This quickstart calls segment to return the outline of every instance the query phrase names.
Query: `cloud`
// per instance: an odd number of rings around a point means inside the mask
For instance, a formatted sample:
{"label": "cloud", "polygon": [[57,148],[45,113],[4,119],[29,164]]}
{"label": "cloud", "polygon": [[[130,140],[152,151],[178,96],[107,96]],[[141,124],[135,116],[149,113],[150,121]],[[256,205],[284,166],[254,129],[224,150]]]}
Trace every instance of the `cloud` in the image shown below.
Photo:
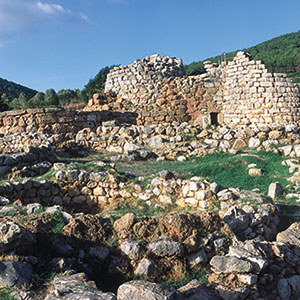
{"label": "cloud", "polygon": [[87,16],[79,12],[75,12],[68,8],[60,4],[54,2],[55,0],[51,3],[50,0],[46,1],[38,0],[0,0],[0,42],[3,43],[3,39],[13,36],[16,32],[23,32],[29,29],[32,29],[41,24],[45,24],[45,22],[55,22],[59,20],[67,20],[74,19],[79,21],[90,22]]}
{"label": "cloud", "polygon": [[36,2],[36,7],[42,12],[46,14],[50,14],[50,15],[63,13],[70,12],[69,9],[67,12],[61,5],[57,4],[51,4],[39,2],[37,4]]}

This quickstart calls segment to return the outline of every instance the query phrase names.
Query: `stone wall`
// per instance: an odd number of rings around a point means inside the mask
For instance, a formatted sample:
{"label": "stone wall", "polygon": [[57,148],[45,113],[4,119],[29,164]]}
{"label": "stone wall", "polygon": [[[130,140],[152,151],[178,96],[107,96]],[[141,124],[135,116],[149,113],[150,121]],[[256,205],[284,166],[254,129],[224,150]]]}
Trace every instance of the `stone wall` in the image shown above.
{"label": "stone wall", "polygon": [[265,66],[259,61],[252,61],[249,56],[239,51],[233,61],[228,63],[225,67],[224,94],[224,102],[222,106],[222,111],[224,115],[224,124],[233,126],[244,125],[270,125],[274,124],[279,125],[284,125],[292,123],[299,123],[300,117],[300,89],[298,85],[292,83],[290,79],[286,78],[285,74],[276,74],[269,73]]}
{"label": "stone wall", "polygon": [[129,99],[133,101],[138,100],[136,96],[137,94],[142,99],[150,99],[160,88],[161,81],[165,78],[179,77],[184,75],[184,70],[182,60],[177,58],[155,55],[137,60],[132,64],[128,66],[116,66],[108,75],[105,87],[105,91],[111,91],[121,96],[125,99]]}
{"label": "stone wall", "polygon": [[[96,94],[89,102],[86,111],[107,109],[114,111],[133,111],[137,113],[137,124],[150,125],[165,122],[185,122],[194,120],[203,121],[200,117],[208,115],[211,112],[219,112],[218,107],[218,102],[223,99],[219,90],[222,86],[220,80],[215,76],[216,72],[207,73],[202,75],[186,77],[179,76],[183,74],[184,70],[173,64],[173,72],[163,72],[161,76],[152,76],[153,71],[151,71],[152,65],[151,60],[145,59],[143,63],[149,63],[150,67],[145,67],[142,72],[138,74],[136,63],[127,67],[122,66],[112,70],[108,77],[105,89],[107,94]],[[137,78],[146,78],[140,82],[137,82]],[[156,55],[154,59],[159,59]],[[161,56],[161,61],[165,58]],[[160,70],[156,68],[158,73]],[[174,59],[170,58],[171,62]]]}
{"label": "stone wall", "polygon": [[115,111],[114,112],[108,111],[96,111],[92,112],[58,109],[27,109],[29,110],[15,111],[9,111],[0,113],[0,133],[6,135],[26,132],[39,131],[43,131],[50,134],[58,134],[75,133],[85,128],[96,128],[104,122],[114,120],[121,124],[124,123],[136,124],[136,113],[123,113]]}
{"label": "stone wall", "polygon": [[[164,64],[158,64],[158,68],[154,67],[158,61],[168,61],[167,57],[156,56],[139,60],[127,67],[118,67],[112,70],[108,77],[105,89],[107,93],[115,94],[115,99],[105,102],[111,109],[120,108],[124,110],[138,112],[138,123],[147,125],[156,123],[177,121],[182,122],[186,121],[199,123],[204,126],[218,123],[232,127],[269,125],[273,128],[292,123],[300,123],[300,90],[299,85],[293,83],[283,74],[270,74],[261,61],[252,61],[248,55],[239,51],[233,61],[216,66],[210,62],[204,63],[207,73],[196,76],[184,77],[181,61],[173,58],[169,58],[170,63],[163,67]],[[90,101],[90,110],[94,104]]]}

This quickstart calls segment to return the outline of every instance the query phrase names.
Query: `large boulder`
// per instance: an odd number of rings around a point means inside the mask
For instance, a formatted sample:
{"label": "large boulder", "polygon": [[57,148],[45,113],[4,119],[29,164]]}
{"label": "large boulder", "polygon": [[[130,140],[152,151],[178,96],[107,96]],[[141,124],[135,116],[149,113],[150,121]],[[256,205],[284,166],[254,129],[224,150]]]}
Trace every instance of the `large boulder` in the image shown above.
{"label": "large boulder", "polygon": [[300,222],[295,222],[288,228],[284,231],[281,232],[277,234],[276,241],[278,242],[287,243],[294,246],[299,247],[300,247]]}
{"label": "large boulder", "polygon": [[63,233],[68,237],[72,238],[74,243],[75,241],[80,242],[85,242],[83,243],[90,242],[97,243],[105,241],[108,236],[112,230],[112,224],[107,220],[102,218],[98,215],[91,215],[87,214],[87,215],[80,216],[71,220],[63,229]]}
{"label": "large boulder", "polygon": [[185,298],[180,294],[175,289],[163,286],[159,284],[143,281],[130,281],[120,286],[117,293],[117,299],[120,300],[178,300],[182,300]]}
{"label": "large boulder", "polygon": [[249,261],[241,258],[234,257],[216,256],[215,256],[211,259],[210,264],[216,273],[226,273],[224,274],[233,273],[248,273],[252,272],[255,268],[255,267],[252,262]]}
{"label": "large boulder", "polygon": [[184,297],[185,300],[221,300],[221,299],[216,293],[214,290],[206,286],[198,280],[194,279],[186,285],[177,290],[182,293]]}
{"label": "large boulder", "polygon": [[0,251],[2,252],[6,252],[14,249],[21,246],[31,245],[35,243],[35,238],[32,233],[23,227],[13,222],[9,221],[4,221],[0,222]]}
{"label": "large boulder", "polygon": [[169,241],[157,241],[159,242],[155,242],[148,245],[148,248],[151,252],[160,257],[183,256],[184,252],[184,250],[183,246],[179,242]]}
{"label": "large boulder", "polygon": [[83,273],[76,273],[76,274],[61,276],[54,278],[52,291],[47,296],[44,300],[116,300],[116,296],[112,293],[105,293],[98,290],[94,282],[88,281],[87,276]]}
{"label": "large boulder", "polygon": [[0,286],[9,287],[20,287],[24,285],[28,285],[30,284],[33,277],[33,271],[31,265],[27,263],[23,262],[12,261],[9,261],[5,262],[0,262]]}

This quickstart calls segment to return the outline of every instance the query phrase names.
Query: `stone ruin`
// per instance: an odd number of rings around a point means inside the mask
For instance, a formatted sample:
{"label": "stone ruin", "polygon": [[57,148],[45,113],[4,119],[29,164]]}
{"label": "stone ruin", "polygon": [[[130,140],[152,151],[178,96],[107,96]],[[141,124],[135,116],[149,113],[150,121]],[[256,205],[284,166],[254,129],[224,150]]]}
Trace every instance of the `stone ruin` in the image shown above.
{"label": "stone ruin", "polygon": [[46,109],[30,109],[19,111],[8,111],[0,114],[0,133],[5,135],[26,132],[31,132],[33,128],[52,134],[65,134],[69,132],[76,133],[85,128],[95,129],[105,121],[115,121],[121,124],[149,125],[175,122],[182,123],[186,122],[205,128],[210,125],[221,125],[234,129],[250,127],[260,129],[266,126],[273,130],[289,124],[300,125],[300,86],[294,83],[284,74],[270,73],[262,62],[251,60],[249,55],[239,51],[233,61],[216,66],[210,62],[205,62],[206,73],[194,76],[185,76],[181,59],[156,55],[137,60],[129,66],[119,66],[112,69],[108,75],[105,87],[105,93],[95,93],[84,110]]}
{"label": "stone ruin", "polygon": [[[149,299],[266,300],[293,300],[300,296],[300,256],[299,211],[296,206],[273,205],[271,200],[282,197],[299,201],[300,153],[299,110],[299,87],[283,75],[269,73],[261,62],[251,61],[248,55],[239,52],[233,61],[216,66],[209,62],[205,63],[207,74],[185,77],[181,60],[157,55],[138,60],[129,67],[115,67],[108,76],[105,94],[96,93],[85,110],[39,109],[0,113],[0,178],[9,180],[0,184],[0,290],[3,286],[23,289],[11,290],[16,299],[39,299],[52,300],[83,299],[132,300]],[[295,184],[284,187],[277,181],[270,184],[267,197],[257,190],[244,190],[234,187],[225,187],[200,177],[184,179],[165,169],[155,176],[145,177],[118,171],[116,162],[130,163],[151,159],[184,161],[189,158],[203,156],[216,150],[239,155],[238,149],[247,148],[282,153],[287,159],[282,162],[294,176],[288,179]],[[135,209],[145,203],[145,209],[166,211],[152,217],[130,212],[121,217],[110,212],[131,201]],[[87,149],[107,153],[103,161],[97,159],[92,168],[86,170],[73,161],[91,154]],[[197,278],[178,289],[163,286],[164,280],[185,279],[194,274],[194,270],[203,272],[202,278],[208,281],[206,286]],[[43,287],[32,285],[33,279],[46,271],[58,272],[54,279],[42,278]],[[247,167],[249,176],[262,176],[263,170],[250,163]],[[36,177],[52,171],[51,180]],[[169,212],[173,205],[184,210]],[[224,125],[204,129],[211,124]],[[31,289],[25,290],[24,283]]]}
{"label": "stone ruin", "polygon": [[[238,52],[233,61],[216,66],[209,62],[204,62],[207,73],[195,76],[185,77],[181,59],[155,55],[139,60],[128,66],[121,66],[113,68],[108,75],[105,87],[105,91],[117,97],[105,103],[111,110],[118,109],[138,112],[138,124],[147,125],[162,122],[170,122],[175,121],[182,122],[187,121],[205,126],[212,124],[219,124],[231,127],[239,127],[267,125],[271,127],[277,127],[293,123],[299,123],[300,117],[300,100],[299,85],[292,83],[285,74],[270,73],[261,61],[251,60],[249,54]],[[89,102],[91,106],[99,104],[97,96]]]}

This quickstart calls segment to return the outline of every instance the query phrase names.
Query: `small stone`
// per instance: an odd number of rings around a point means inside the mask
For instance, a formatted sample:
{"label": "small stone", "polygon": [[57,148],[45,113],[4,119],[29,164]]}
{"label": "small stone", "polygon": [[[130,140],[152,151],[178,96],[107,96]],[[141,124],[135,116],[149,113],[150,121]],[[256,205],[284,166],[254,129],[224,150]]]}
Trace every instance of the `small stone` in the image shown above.
{"label": "small stone", "polygon": [[193,267],[199,265],[203,263],[206,263],[208,260],[205,250],[201,249],[201,250],[195,253],[189,255],[187,258],[188,261],[192,268]]}
{"label": "small stone", "polygon": [[126,214],[114,222],[114,230],[117,232],[119,232],[123,230],[127,230],[128,231],[133,226],[135,219],[135,215],[132,213],[128,213]]}
{"label": "small stone", "polygon": [[122,252],[126,255],[127,255],[129,259],[134,260],[138,260],[141,255],[142,250],[140,245],[138,242],[134,241],[123,241],[120,247]]}
{"label": "small stone", "polygon": [[160,242],[155,242],[148,245],[148,248],[151,252],[160,257],[182,256],[183,256],[184,252],[184,249],[181,243],[172,241],[158,241]]}
{"label": "small stone", "polygon": [[5,287],[19,287],[30,284],[33,277],[33,270],[30,264],[24,262],[12,261],[9,261],[5,262],[0,262],[0,285],[4,286]]}
{"label": "small stone", "polygon": [[262,170],[258,168],[251,168],[250,170],[249,168],[248,174],[251,176],[261,176],[262,174]]}
{"label": "small stone", "polygon": [[110,252],[109,248],[104,246],[95,246],[97,247],[92,247],[90,248],[88,253],[89,255],[90,256],[99,260],[102,261],[107,260],[105,259],[109,256]]}
{"label": "small stone", "polygon": [[182,155],[177,157],[177,161],[182,162],[186,161],[186,157]]}
{"label": "small stone", "polygon": [[160,272],[156,264],[152,261],[146,258],[143,258],[139,263],[135,271],[134,272],[135,275],[139,276],[143,276],[155,278],[158,276],[159,276]]}
{"label": "small stone", "polygon": [[158,300],[182,300],[185,298],[181,295],[173,288],[166,287],[159,284],[143,281],[131,281],[121,285],[118,289],[117,298],[121,300],[140,300],[144,299]]}
{"label": "small stone", "polygon": [[257,280],[258,280],[258,276],[256,275],[252,275],[238,274],[238,277],[239,281],[243,283],[251,286],[252,285],[256,284]]}
{"label": "small stone", "polygon": [[275,183],[271,183],[269,186],[268,192],[268,196],[272,198],[273,200],[279,196],[281,196],[282,195],[284,190],[282,185],[278,182],[273,182]]}
{"label": "small stone", "polygon": [[255,148],[259,147],[261,143],[259,139],[251,137],[249,140],[248,144],[249,148]]}

